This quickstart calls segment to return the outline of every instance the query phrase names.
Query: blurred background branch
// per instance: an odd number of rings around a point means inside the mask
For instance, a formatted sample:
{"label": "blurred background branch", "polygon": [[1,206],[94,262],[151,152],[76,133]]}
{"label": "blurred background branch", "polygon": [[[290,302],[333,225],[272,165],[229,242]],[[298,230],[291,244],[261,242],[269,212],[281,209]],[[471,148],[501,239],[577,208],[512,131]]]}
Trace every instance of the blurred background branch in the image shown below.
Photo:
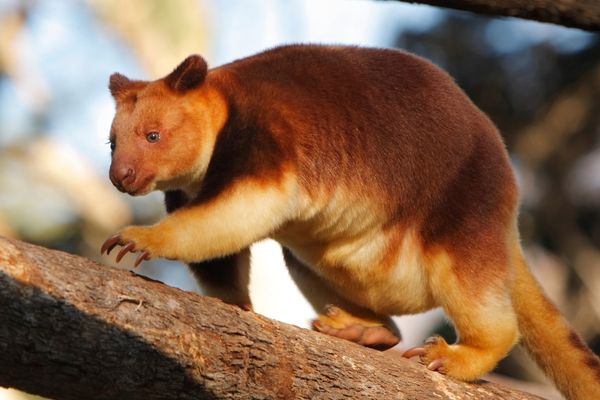
{"label": "blurred background branch", "polygon": [[414,3],[421,3],[469,11],[481,14],[516,17],[544,22],[549,22],[571,27],[592,30],[600,30],[600,4],[595,0],[579,0],[575,1],[569,0],[399,0]]}

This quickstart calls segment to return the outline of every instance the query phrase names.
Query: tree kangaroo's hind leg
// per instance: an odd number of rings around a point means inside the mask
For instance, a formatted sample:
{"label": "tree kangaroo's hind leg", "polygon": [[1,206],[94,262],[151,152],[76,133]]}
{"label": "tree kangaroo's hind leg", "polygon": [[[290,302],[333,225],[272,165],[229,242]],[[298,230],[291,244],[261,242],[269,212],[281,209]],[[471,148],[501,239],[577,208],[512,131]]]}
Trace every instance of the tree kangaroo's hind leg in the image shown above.
{"label": "tree kangaroo's hind leg", "polygon": [[505,357],[519,339],[517,318],[512,305],[510,287],[512,269],[508,256],[501,251],[492,251],[490,248],[473,243],[469,251],[476,249],[484,249],[485,255],[473,254],[469,255],[440,251],[432,258],[429,266],[431,290],[434,296],[454,325],[458,339],[457,343],[450,345],[441,337],[435,337],[428,339],[424,347],[410,349],[403,355],[407,357],[420,356],[422,362],[431,370],[435,370],[461,380],[470,381],[477,379],[494,368],[500,359]]}
{"label": "tree kangaroo's hind leg", "polygon": [[289,249],[283,248],[284,259],[292,278],[302,293],[318,314],[318,318],[313,321],[313,326],[316,330],[326,334],[355,342],[362,345],[380,350],[384,350],[395,346],[400,340],[400,333],[397,327],[390,317],[376,314],[368,310],[358,306],[339,296],[331,286],[302,263],[293,255]]}

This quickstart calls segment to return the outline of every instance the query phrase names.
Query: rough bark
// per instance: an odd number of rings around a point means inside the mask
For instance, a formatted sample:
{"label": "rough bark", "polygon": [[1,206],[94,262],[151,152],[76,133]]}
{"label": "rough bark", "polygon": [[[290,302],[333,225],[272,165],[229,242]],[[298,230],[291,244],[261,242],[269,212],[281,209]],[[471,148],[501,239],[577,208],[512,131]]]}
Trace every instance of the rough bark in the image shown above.
{"label": "rough bark", "polygon": [[131,273],[99,264],[83,258],[0,237],[0,386],[12,387],[56,399],[292,399],[421,399],[425,398],[512,399],[533,399],[537,397],[485,382],[470,384],[454,381],[389,352],[381,353],[344,341],[270,320],[210,298],[182,291]]}
{"label": "rough bark", "polygon": [[595,31],[600,30],[600,3],[596,0],[400,0],[412,3],[421,3],[469,11],[496,16],[509,16],[535,20],[543,22],[548,22],[566,26]]}

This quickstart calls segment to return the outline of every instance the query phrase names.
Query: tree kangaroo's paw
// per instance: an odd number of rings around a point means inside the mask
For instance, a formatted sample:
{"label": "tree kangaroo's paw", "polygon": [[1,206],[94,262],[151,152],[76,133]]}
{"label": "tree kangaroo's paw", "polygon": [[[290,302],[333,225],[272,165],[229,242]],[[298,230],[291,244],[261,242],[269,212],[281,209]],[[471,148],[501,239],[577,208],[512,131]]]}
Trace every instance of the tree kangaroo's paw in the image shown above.
{"label": "tree kangaroo's paw", "polygon": [[120,262],[124,255],[129,252],[134,253],[140,253],[136,259],[134,266],[137,267],[142,261],[151,259],[153,254],[151,249],[152,245],[152,240],[148,240],[149,235],[148,228],[138,227],[128,227],[121,232],[108,238],[101,247],[101,253],[105,253],[108,255],[115,247],[120,246],[122,247],[116,257],[116,262]]}
{"label": "tree kangaroo's paw", "polygon": [[394,346],[400,341],[400,337],[395,333],[381,321],[369,320],[354,316],[339,308],[334,306],[328,306],[325,311],[325,314],[319,315],[318,319],[313,321],[313,327],[318,331],[326,334],[355,342],[364,346],[380,350],[385,350]]}
{"label": "tree kangaroo's paw", "polygon": [[504,348],[484,347],[480,347],[463,343],[450,345],[440,336],[436,336],[428,339],[423,347],[418,347],[407,350],[402,356],[406,358],[419,357],[421,363],[425,365],[429,370],[435,371],[463,381],[474,381],[478,379],[483,375],[493,369],[498,361],[502,358],[505,353]]}
{"label": "tree kangaroo's paw", "polygon": [[418,356],[421,363],[427,366],[427,368],[433,371],[437,371],[443,374],[447,374],[448,355],[449,347],[446,341],[441,336],[435,336],[427,339],[425,343],[424,347],[418,347],[412,348],[403,353],[403,357],[410,358]]}

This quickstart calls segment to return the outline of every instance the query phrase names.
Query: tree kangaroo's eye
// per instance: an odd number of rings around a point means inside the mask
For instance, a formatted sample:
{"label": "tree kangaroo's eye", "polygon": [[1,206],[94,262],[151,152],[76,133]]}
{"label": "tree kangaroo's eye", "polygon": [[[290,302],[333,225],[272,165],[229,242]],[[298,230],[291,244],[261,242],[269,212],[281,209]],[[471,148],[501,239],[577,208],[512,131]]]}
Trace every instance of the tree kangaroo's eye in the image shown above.
{"label": "tree kangaroo's eye", "polygon": [[150,131],[146,136],[148,142],[153,143],[157,142],[160,138],[160,136],[159,132],[155,131]]}

